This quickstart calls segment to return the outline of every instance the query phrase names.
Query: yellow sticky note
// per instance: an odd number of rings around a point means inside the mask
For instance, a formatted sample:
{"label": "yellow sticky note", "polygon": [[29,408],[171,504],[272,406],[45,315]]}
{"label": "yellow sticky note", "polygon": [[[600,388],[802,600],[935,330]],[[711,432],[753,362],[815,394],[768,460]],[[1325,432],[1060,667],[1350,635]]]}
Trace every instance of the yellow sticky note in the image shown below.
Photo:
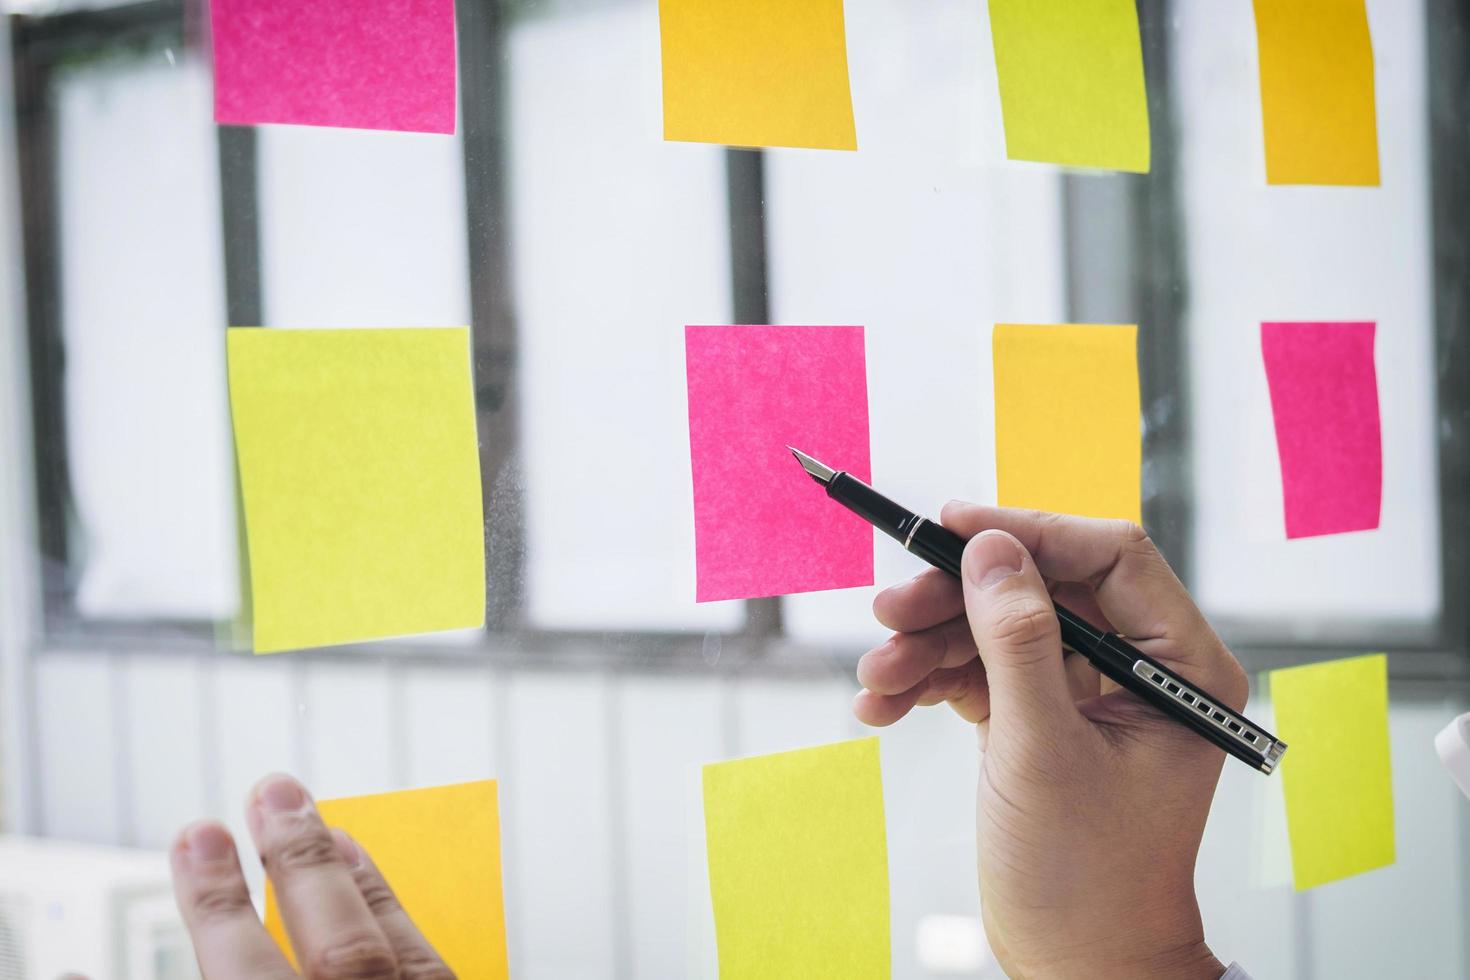
{"label": "yellow sticky note", "polygon": [[230,398],[246,525],[254,617],[254,647],[259,653],[482,625],[485,587],[481,496],[468,329],[290,330],[235,328],[227,333]]}
{"label": "yellow sticky note", "polygon": [[1150,169],[1150,137],[1144,69],[1135,0],[989,0],[990,21],[1008,156],[1013,159],[1145,173]]}
{"label": "yellow sticky note", "polygon": [[1141,432],[1135,325],[1030,325],[998,324],[993,331],[993,351],[998,499],[1000,506],[1032,508],[1093,517],[1141,520]]}
{"label": "yellow sticky note", "polygon": [[888,871],[878,740],[870,738],[705,766],[703,780],[707,848],[721,980],[792,978],[796,980],[887,980],[891,970]]}
{"label": "yellow sticky note", "polygon": [[1289,746],[1279,766],[1285,798],[1295,887],[1300,891],[1395,862],[1394,812],[1391,779],[1386,655],[1378,654],[1272,671],[1268,679],[1278,735]]}
{"label": "yellow sticky note", "polygon": [[[456,975],[467,980],[494,980],[508,976],[503,898],[497,785],[493,780],[322,801],[317,807],[327,825],[345,830],[372,858],[415,925]],[[274,891],[267,885],[265,926],[295,964]]]}
{"label": "yellow sticky note", "polygon": [[665,139],[749,146],[778,146],[852,150],[857,148],[848,72],[843,0],[659,0]]}
{"label": "yellow sticky note", "polygon": [[1376,185],[1380,182],[1375,100],[1374,56],[1364,0],[1254,0],[1268,184]]}

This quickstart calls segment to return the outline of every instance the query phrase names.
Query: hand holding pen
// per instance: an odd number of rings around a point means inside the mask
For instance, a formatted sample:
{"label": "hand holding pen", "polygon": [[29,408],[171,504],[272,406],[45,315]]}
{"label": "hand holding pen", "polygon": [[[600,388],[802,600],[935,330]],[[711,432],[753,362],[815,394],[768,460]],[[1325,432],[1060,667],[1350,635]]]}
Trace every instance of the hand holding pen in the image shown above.
{"label": "hand holding pen", "polygon": [[1064,652],[1053,599],[1106,630],[1126,635],[1143,653],[1238,712],[1247,698],[1247,678],[1146,535],[1131,524],[953,503],[944,508],[941,524],[968,540],[958,579],[935,568],[880,594],[873,605],[878,619],[897,633],[859,661],[856,713],[866,724],[891,725],[915,706],[947,702],[965,719],[978,724],[983,745],[977,818],[982,911],[995,953],[1010,977],[1219,977],[1224,969],[1206,946],[1193,884],[1195,859],[1224,757],[1218,748],[1100,674],[1081,656]]}

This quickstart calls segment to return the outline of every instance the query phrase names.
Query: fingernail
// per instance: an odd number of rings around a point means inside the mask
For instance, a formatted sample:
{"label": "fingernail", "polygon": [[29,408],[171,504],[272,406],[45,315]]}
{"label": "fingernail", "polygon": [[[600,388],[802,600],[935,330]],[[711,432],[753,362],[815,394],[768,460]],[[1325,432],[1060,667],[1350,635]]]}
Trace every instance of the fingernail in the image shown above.
{"label": "fingernail", "polygon": [[349,869],[354,869],[361,864],[361,851],[351,837],[339,828],[332,828],[331,833],[340,856]]}
{"label": "fingernail", "polygon": [[186,831],[186,840],[191,857],[206,861],[214,861],[223,859],[230,853],[232,842],[229,833],[221,826],[214,823],[202,823]]}
{"label": "fingernail", "polygon": [[306,803],[306,795],[301,786],[293,779],[287,776],[273,777],[260,787],[257,797],[262,807],[266,810],[276,812],[292,812],[302,809]]}
{"label": "fingernail", "polygon": [[987,530],[971,540],[966,549],[964,565],[965,576],[972,586],[985,590],[1021,571],[1025,556],[1020,544],[1006,532],[994,530]]}

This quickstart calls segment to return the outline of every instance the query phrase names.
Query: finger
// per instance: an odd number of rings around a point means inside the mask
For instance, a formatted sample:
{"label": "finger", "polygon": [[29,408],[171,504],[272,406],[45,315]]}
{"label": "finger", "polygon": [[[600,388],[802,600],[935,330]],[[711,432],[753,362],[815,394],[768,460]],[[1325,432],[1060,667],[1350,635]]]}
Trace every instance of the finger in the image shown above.
{"label": "finger", "polygon": [[1059,626],[1049,594],[1034,562],[1017,540],[1003,531],[987,531],[972,538],[966,547],[962,563],[963,583],[968,620],[987,674],[992,715],[1003,727],[1065,724],[1080,719],[1071,698],[1062,661]]}
{"label": "finger", "polygon": [[1074,702],[1096,697],[1101,691],[1102,676],[1082,655],[1068,652],[1064,657],[1063,666],[1067,679],[1069,692]]}
{"label": "finger", "polygon": [[875,597],[873,607],[875,617],[887,628],[902,632],[916,631],[932,627],[962,614],[964,607],[960,583],[950,574],[931,567],[912,579],[884,590]]}
{"label": "finger", "polygon": [[275,942],[265,930],[252,905],[235,846],[229,831],[216,821],[201,821],[183,829],[169,854],[176,901],[194,947],[202,975],[212,980],[247,980],[252,977],[279,980],[297,977]]}
{"label": "finger", "polygon": [[920,685],[913,689],[899,694],[887,695],[881,694],[865,689],[858,692],[853,701],[853,712],[860,722],[871,727],[888,727],[902,718],[914,707],[921,692]]}
{"label": "finger", "polygon": [[1102,612],[1090,586],[1082,583],[1052,581],[1049,590],[1054,601],[1064,606],[1104,632],[1118,632]]}
{"label": "finger", "polygon": [[906,691],[935,669],[957,667],[975,658],[977,653],[968,624],[962,615],[931,629],[910,633],[897,633],[883,644],[862,656],[857,665],[857,679],[866,688],[879,694],[896,694]]}
{"label": "finger", "polygon": [[1103,520],[952,502],[943,508],[941,522],[966,538],[987,529],[1000,529],[1014,536],[1030,552],[1041,574],[1051,579],[1092,585],[1100,610],[1119,632],[1132,638],[1183,637],[1197,632],[1204,618],[1142,528],[1125,521]]}
{"label": "finger", "polygon": [[343,830],[334,827],[331,832],[335,845],[348,867],[360,893],[390,943],[402,977],[417,980],[454,980],[454,974],[414,924],[389,884],[366,851]]}
{"label": "finger", "polygon": [[945,506],[942,520],[952,522],[958,534],[974,533],[982,526],[994,526],[1015,535],[1031,553],[1043,575],[1054,579],[1091,584],[1101,614],[1118,632],[1132,640],[1141,650],[1179,670],[1188,680],[1201,685],[1226,704],[1243,701],[1249,689],[1242,667],[1215,633],[1147,535],[1134,523],[953,503]]}
{"label": "finger", "polygon": [[989,689],[983,664],[978,659],[959,667],[936,670],[927,677],[916,704],[927,706],[948,703],[959,716],[973,724],[988,718],[990,713],[990,702]]}
{"label": "finger", "polygon": [[989,693],[983,664],[977,659],[956,668],[934,670],[908,690],[892,694],[883,694],[864,689],[854,699],[854,712],[862,723],[877,727],[885,727],[899,721],[917,705],[930,706],[947,702],[965,720],[975,724],[989,717],[990,709]]}
{"label": "finger", "polygon": [[277,896],[285,927],[305,975],[312,980],[334,980],[351,977],[355,980],[389,980],[398,976],[396,961],[385,934],[373,916],[304,787],[287,775],[268,776],[254,788],[247,809],[247,821]]}

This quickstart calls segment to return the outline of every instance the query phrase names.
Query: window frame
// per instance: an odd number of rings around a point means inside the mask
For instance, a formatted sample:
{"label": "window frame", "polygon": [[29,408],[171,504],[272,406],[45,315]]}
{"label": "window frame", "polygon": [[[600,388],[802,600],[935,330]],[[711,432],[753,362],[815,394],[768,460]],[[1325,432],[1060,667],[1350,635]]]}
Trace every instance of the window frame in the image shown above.
{"label": "window frame", "polygon": [[[297,653],[320,660],[376,654],[458,663],[481,655],[509,665],[686,672],[712,669],[804,674],[849,666],[858,651],[794,643],[783,635],[781,598],[748,600],[742,627],[719,637],[719,658],[709,658],[706,637],[683,632],[555,630],[529,627],[524,620],[525,527],[521,472],[518,351],[506,177],[505,41],[516,5],[457,0],[457,23],[475,396],[487,514],[487,613],[484,639],[462,648],[400,640]],[[124,621],[84,617],[77,612],[68,574],[70,495],[63,388],[65,357],[61,330],[56,125],[51,93],[55,70],[78,59],[116,48],[171,45],[196,50],[207,42],[184,0],[144,0],[122,6],[10,18],[15,90],[37,513],[36,570],[43,584],[42,649],[174,649],[191,653],[239,644],[236,624],[162,620]],[[1067,310],[1072,320],[1178,324],[1187,305],[1176,152],[1161,152],[1146,177],[1063,175]],[[1470,137],[1455,123],[1455,97],[1470,94],[1470,63],[1464,45],[1470,13],[1448,0],[1427,0],[1430,78],[1430,141],[1439,420],[1470,421],[1470,390],[1448,382],[1470,358],[1455,341],[1470,325],[1470,297],[1461,271],[1470,264],[1470,246],[1448,217],[1470,208]],[[1192,503],[1186,331],[1153,328],[1139,333],[1145,523],[1186,584],[1191,578]],[[1368,642],[1407,656],[1391,659],[1393,675],[1441,679],[1470,677],[1470,613],[1457,601],[1470,581],[1470,560],[1457,547],[1470,527],[1470,448],[1465,424],[1441,425],[1439,450],[1443,594],[1441,621],[1418,633],[1387,628]],[[217,126],[228,324],[263,323],[256,134],[251,127]],[[769,323],[767,240],[762,150],[725,150],[733,323]],[[1169,0],[1139,0],[1154,145],[1167,148],[1177,143],[1167,27]],[[1316,660],[1342,645],[1289,642],[1283,629],[1266,624],[1265,639],[1241,639],[1233,647],[1250,669]],[[1164,393],[1175,403],[1171,412],[1149,411]]]}

